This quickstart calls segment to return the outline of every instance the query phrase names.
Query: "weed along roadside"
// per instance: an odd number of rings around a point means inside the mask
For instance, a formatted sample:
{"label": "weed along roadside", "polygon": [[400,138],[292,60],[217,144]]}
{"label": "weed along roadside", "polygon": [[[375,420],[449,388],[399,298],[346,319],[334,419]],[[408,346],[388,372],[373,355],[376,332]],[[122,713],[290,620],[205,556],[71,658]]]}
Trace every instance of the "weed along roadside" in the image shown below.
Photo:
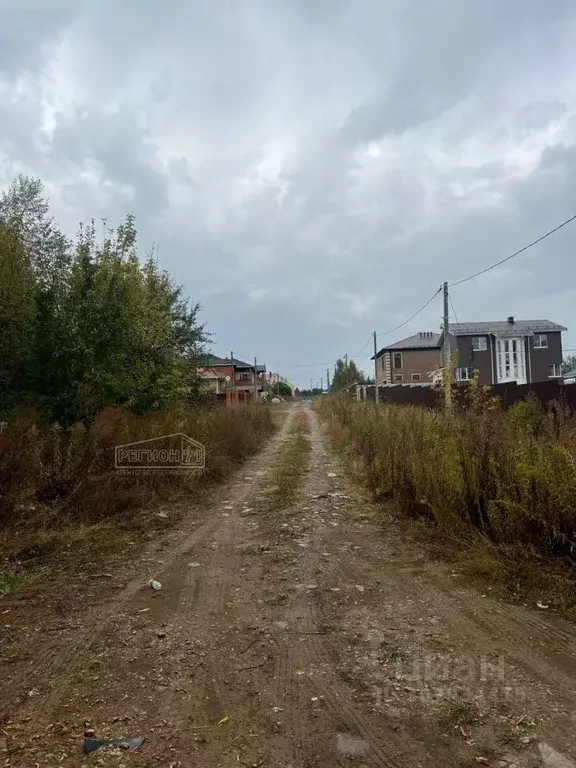
{"label": "weed along roadside", "polygon": [[449,558],[460,558],[467,569],[495,580],[511,598],[523,599],[527,597],[576,617],[576,591],[573,568],[576,551],[576,424],[570,414],[559,406],[546,412],[535,399],[520,402],[505,411],[478,387],[466,407],[447,414],[411,406],[355,404],[338,397],[323,400],[316,406],[332,438],[376,500],[393,503],[391,509],[407,519],[420,520],[427,538],[434,531],[433,540]]}
{"label": "weed along roadside", "polygon": [[[177,524],[186,508],[199,503],[239,465],[264,447],[275,428],[268,407],[214,408],[192,407],[139,416],[112,407],[102,412],[90,426],[74,425],[66,429],[55,425],[44,427],[23,419],[10,422],[1,434],[0,469],[0,554],[4,562],[0,569],[0,597],[14,594],[28,582],[43,578],[54,568],[59,572],[74,566],[100,568],[107,558],[125,558],[141,537]],[[180,444],[185,446],[182,455],[188,462],[197,460],[198,444],[201,449],[201,467],[181,465]]]}
{"label": "weed along roadside", "polygon": [[[329,768],[353,764],[383,768],[458,768],[479,763],[494,768],[541,768],[540,755],[572,756],[576,676],[576,645],[568,624],[549,612],[508,605],[470,589],[394,525],[382,526],[382,511],[347,474],[347,458],[330,450],[323,427],[312,407],[287,409],[274,434],[221,483],[213,483],[198,505],[162,502],[160,521],[177,521],[163,532],[156,530],[120,565],[94,571],[77,567],[73,576],[27,585],[0,603],[2,622],[0,640],[5,672],[1,685],[0,726],[7,766],[31,765],[45,768],[116,764],[144,768],[154,765],[205,768],[231,765]],[[121,455],[137,461],[162,453],[146,446]]]}

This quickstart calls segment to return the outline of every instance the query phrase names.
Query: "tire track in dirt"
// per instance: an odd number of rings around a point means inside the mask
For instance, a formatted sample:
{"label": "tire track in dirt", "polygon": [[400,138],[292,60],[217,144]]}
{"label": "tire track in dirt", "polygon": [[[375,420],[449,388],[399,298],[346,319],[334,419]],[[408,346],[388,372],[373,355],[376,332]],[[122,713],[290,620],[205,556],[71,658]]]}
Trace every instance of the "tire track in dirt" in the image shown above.
{"label": "tire track in dirt", "polygon": [[[383,515],[380,509],[364,501],[365,510],[372,513],[358,516],[358,499],[349,504],[346,515],[349,532],[346,538],[357,540],[368,557],[344,555],[341,559],[341,575],[352,584],[366,585],[367,592],[377,584],[380,592],[393,594],[395,602],[412,621],[409,629],[420,641],[419,655],[434,654],[433,640],[437,634],[445,636],[451,648],[450,662],[456,670],[462,661],[482,667],[482,659],[505,658],[507,674],[500,684],[502,697],[516,713],[519,721],[531,719],[521,707],[533,705],[532,713],[537,722],[547,723],[544,735],[569,750],[572,742],[576,701],[576,637],[571,626],[554,616],[544,616],[521,606],[508,605],[459,587],[453,582],[444,566],[428,561],[424,555],[414,560],[415,545],[411,541],[389,540],[390,530],[384,535],[370,521]],[[430,616],[429,632],[418,626],[423,616],[414,615],[414,607],[420,604],[419,597],[423,597],[424,616]],[[526,755],[517,759],[518,765],[533,765],[533,758]],[[399,616],[390,614],[391,624],[396,626]],[[323,622],[331,620],[320,609],[319,614]],[[411,579],[414,561],[418,564],[417,573]],[[387,635],[386,623],[381,623],[382,634]],[[378,540],[387,546],[376,548]],[[393,560],[387,556],[391,549],[394,555]]]}
{"label": "tire track in dirt", "polygon": [[[319,529],[313,513],[307,514],[304,499],[326,487],[326,472],[320,471],[323,455],[322,444],[313,414],[309,412],[312,447],[310,471],[301,489],[300,497],[292,510],[285,510],[279,518],[270,511],[267,522],[269,527],[292,526],[298,539],[282,537],[275,543],[280,574],[269,573],[271,584],[282,583],[282,565],[290,561],[292,599],[275,612],[275,617],[286,631],[278,630],[278,649],[271,701],[276,702],[282,697],[285,704],[284,717],[291,749],[291,764],[298,766],[313,765],[348,766],[355,755],[339,753],[336,747],[338,734],[349,734],[353,742],[360,746],[362,764],[370,767],[399,768],[418,764],[406,757],[404,748],[394,749],[395,737],[388,725],[383,729],[374,726],[372,713],[353,703],[356,697],[350,685],[340,677],[341,659],[326,642],[327,638],[317,607],[318,596],[323,592],[318,577],[321,567],[323,530]],[[420,750],[422,757],[427,758],[426,752]],[[334,661],[330,666],[327,659]]]}
{"label": "tire track in dirt", "polygon": [[[110,620],[116,615],[132,600],[143,587],[143,578],[139,575],[129,583],[111,605],[104,608],[100,607],[86,618],[86,627],[80,630],[64,644],[58,640],[39,652],[38,664],[43,670],[43,678],[39,685],[50,688],[49,693],[42,698],[35,710],[35,715],[41,723],[47,724],[51,711],[59,705],[73,676],[77,675],[84,664],[84,660],[87,653],[105,631]],[[161,568],[155,569],[159,578],[167,571],[174,560],[209,534],[216,524],[208,522],[195,531],[180,544]],[[12,679],[12,685],[22,685],[23,678]]]}
{"label": "tire track in dirt", "polygon": [[[323,618],[318,609],[318,603],[326,587],[316,583],[316,588],[305,592],[296,604],[304,632],[299,647],[301,661],[304,666],[311,665],[318,670],[326,667],[325,660],[330,657],[333,661],[318,691],[311,680],[308,693],[316,690],[316,697],[320,693],[331,721],[329,742],[323,742],[339,765],[349,765],[351,755],[339,755],[334,746],[338,733],[350,733],[353,738],[370,746],[362,756],[363,764],[383,768],[406,768],[428,758],[426,754],[406,756],[404,746],[398,743],[394,733],[388,726],[381,728],[373,726],[371,715],[360,707],[352,704],[354,696],[349,685],[339,675],[342,665],[337,648],[329,642],[328,635],[323,629]],[[324,467],[325,452],[314,413],[309,411],[311,432],[312,452],[310,473],[302,489],[302,497],[306,498],[328,492],[329,485]],[[317,524],[318,518],[312,515],[310,537],[314,543],[313,547],[303,549],[298,567],[299,578],[306,583],[318,582],[322,544],[328,533],[327,526]],[[298,702],[299,711],[303,702]]]}
{"label": "tire track in dirt", "polygon": [[[222,512],[228,498],[234,499],[236,507],[259,491],[258,474],[261,467],[268,465],[284,440],[292,419],[290,413],[278,435],[273,438],[263,452],[246,463],[231,482],[216,491],[217,499],[212,509],[207,510],[207,520],[190,533],[172,532],[164,540],[170,549],[162,553],[162,563],[155,567],[154,574],[162,583],[162,592],[153,593],[146,583],[146,576],[140,574],[132,579],[109,606],[100,606],[86,616],[84,627],[62,641],[56,641],[41,649],[35,661],[45,669],[37,687],[47,692],[27,704],[26,711],[39,726],[45,726],[51,721],[66,699],[71,688],[77,688],[85,670],[92,650],[96,650],[99,643],[106,645],[105,636],[114,620],[128,608],[134,614],[143,611],[158,624],[177,621],[181,614],[192,616],[202,604],[202,613],[209,621],[222,613],[232,574],[229,568],[235,518],[222,518]],[[188,561],[194,559],[192,552],[209,553],[208,563],[199,568],[188,568]],[[209,548],[212,542],[222,542],[226,553]],[[240,475],[253,475],[254,483],[241,482]],[[206,672],[205,689],[211,688],[212,677]],[[13,678],[12,685],[23,685],[24,679]],[[158,554],[153,545],[149,554],[157,560]],[[192,584],[192,594],[184,588]],[[222,683],[218,688],[223,691],[227,687]],[[205,624],[201,620],[196,626],[201,627]],[[220,670],[212,669],[217,674],[220,678]],[[166,699],[172,699],[166,691]]]}
{"label": "tire track in dirt", "polygon": [[[509,607],[464,590],[413,545],[382,526],[382,511],[349,492],[336,459],[328,454],[313,411],[294,408],[276,438],[227,485],[205,511],[206,519],[192,532],[174,533],[166,540],[173,545],[157,572],[164,587],[158,594],[145,587],[142,575],[135,577],[107,609],[87,613],[87,630],[75,633],[73,645],[43,652],[50,666],[45,680],[55,686],[43,700],[34,700],[22,710],[37,728],[39,713],[66,726],[66,732],[51,735],[65,756],[49,757],[37,749],[22,753],[23,764],[68,768],[78,765],[77,746],[78,691],[86,685],[90,710],[101,727],[127,729],[148,736],[145,747],[126,756],[131,768],[178,764],[185,768],[228,768],[233,765],[284,768],[421,768],[454,768],[471,765],[487,743],[491,746],[495,766],[505,750],[483,732],[468,742],[457,728],[442,725],[415,688],[394,677],[398,667],[375,664],[378,638],[423,660],[437,648],[454,670],[460,661],[475,663],[482,654],[502,653],[513,670],[507,683],[531,686],[534,713],[545,738],[566,750],[570,734],[567,720],[551,723],[554,695],[567,707],[575,704],[576,670],[567,668],[575,648],[570,626],[515,606]],[[298,409],[310,425],[310,463],[291,506],[274,509],[269,500],[274,474],[264,474],[288,438]],[[527,746],[513,756],[518,768],[537,765]],[[122,675],[100,672],[85,671],[95,656]],[[383,703],[373,697],[376,684],[390,687]],[[423,681],[423,688],[453,683],[434,679]],[[128,725],[112,726],[122,713],[129,714]],[[135,700],[122,703],[127,690]],[[229,717],[227,724],[215,725],[224,715]]]}
{"label": "tire track in dirt", "polygon": [[[170,618],[172,625],[180,626],[183,637],[189,632],[195,633],[195,640],[202,648],[203,662],[194,678],[194,687],[198,695],[190,702],[177,699],[178,680],[182,678],[182,671],[175,667],[170,693],[159,706],[156,719],[172,721],[193,722],[196,728],[203,729],[210,724],[214,724],[233,713],[234,722],[233,735],[229,735],[230,727],[219,731],[218,747],[223,748],[222,739],[229,749],[232,738],[243,731],[247,719],[241,715],[248,710],[245,691],[239,691],[228,683],[238,674],[235,663],[235,645],[244,643],[244,637],[239,627],[246,623],[243,601],[232,594],[232,588],[237,584],[243,562],[237,548],[243,540],[251,541],[250,520],[243,516],[243,507],[254,507],[267,477],[254,475],[249,483],[240,483],[230,488],[229,496],[215,513],[220,519],[211,541],[204,541],[204,555],[199,555],[200,564],[198,568],[189,568],[176,608]],[[261,458],[259,465],[269,465],[286,439],[294,417],[291,411],[272,447]],[[187,593],[192,587],[196,599],[189,599]],[[209,759],[209,746],[203,759]]]}

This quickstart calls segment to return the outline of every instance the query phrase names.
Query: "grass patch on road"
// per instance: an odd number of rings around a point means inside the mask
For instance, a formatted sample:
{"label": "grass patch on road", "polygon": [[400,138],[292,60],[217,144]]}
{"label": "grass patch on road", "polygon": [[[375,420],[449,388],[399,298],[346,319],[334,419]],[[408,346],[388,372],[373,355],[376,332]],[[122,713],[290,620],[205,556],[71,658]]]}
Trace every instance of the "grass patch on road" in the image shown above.
{"label": "grass patch on road", "polygon": [[271,470],[269,475],[271,487],[266,500],[267,505],[276,510],[285,509],[293,503],[302,478],[308,466],[311,447],[309,436],[310,429],[307,417],[303,414],[298,414],[295,418],[295,423],[290,432],[286,441],[281,448],[276,461]]}
{"label": "grass patch on road", "polygon": [[0,572],[0,597],[12,597],[16,595],[24,582],[23,578],[20,574],[5,572]]}
{"label": "grass patch on road", "polygon": [[473,702],[464,700],[460,700],[447,703],[446,711],[441,715],[440,722],[448,726],[468,726],[477,724],[479,720],[479,714],[477,705]]}

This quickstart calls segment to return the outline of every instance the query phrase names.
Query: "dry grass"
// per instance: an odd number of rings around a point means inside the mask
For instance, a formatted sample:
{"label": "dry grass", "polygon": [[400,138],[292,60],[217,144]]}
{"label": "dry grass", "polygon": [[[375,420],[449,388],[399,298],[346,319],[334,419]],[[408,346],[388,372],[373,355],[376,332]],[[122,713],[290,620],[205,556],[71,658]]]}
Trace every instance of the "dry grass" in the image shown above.
{"label": "dry grass", "polygon": [[[194,493],[198,487],[225,477],[234,466],[259,449],[273,428],[268,408],[212,408],[198,407],[146,415],[139,417],[118,409],[105,409],[89,428],[80,423],[64,430],[57,425],[40,427],[30,419],[8,424],[0,437],[0,523],[1,527],[44,528],[73,521],[98,522],[117,517],[127,520],[131,512],[153,501],[170,498],[176,493]],[[201,442],[206,447],[206,471],[200,475],[186,474],[164,475],[156,473],[123,476],[114,469],[115,446],[170,434],[180,431]]]}
{"label": "dry grass", "polygon": [[[65,430],[56,425],[40,426],[32,417],[7,424],[0,436],[0,581],[9,583],[12,576],[30,572],[38,566],[57,559],[59,568],[84,566],[111,558],[126,557],[142,535],[176,522],[179,516],[178,501],[197,502],[209,488],[224,478],[239,464],[259,449],[274,429],[268,407],[216,408],[196,407],[138,417],[118,409],[106,409],[89,428],[79,423]],[[114,446],[169,434],[180,431],[204,444],[206,449],[206,470],[202,475],[186,474],[163,475],[155,473],[123,476],[114,469]],[[156,513],[160,504],[171,505],[168,518],[159,517]]]}
{"label": "dry grass", "polygon": [[573,568],[563,560],[551,556],[545,557],[521,545],[495,544],[473,531],[459,531],[457,535],[429,524],[427,520],[409,520],[407,524],[406,534],[415,538],[432,556],[450,563],[467,582],[474,584],[482,591],[510,602],[534,605],[538,603],[547,605],[571,619],[576,621],[576,587]]}
{"label": "dry grass", "polygon": [[436,533],[432,540],[445,557],[452,550],[471,577],[484,578],[515,599],[524,600],[526,595],[547,594],[561,610],[576,611],[574,571],[576,516],[576,420],[560,407],[546,413],[533,399],[504,411],[481,390],[476,390],[467,406],[451,415],[412,407],[357,404],[338,398],[325,399],[317,405],[320,415],[327,421],[332,437],[377,500],[394,502],[393,507],[405,518],[422,521],[417,527],[429,541],[432,529]]}

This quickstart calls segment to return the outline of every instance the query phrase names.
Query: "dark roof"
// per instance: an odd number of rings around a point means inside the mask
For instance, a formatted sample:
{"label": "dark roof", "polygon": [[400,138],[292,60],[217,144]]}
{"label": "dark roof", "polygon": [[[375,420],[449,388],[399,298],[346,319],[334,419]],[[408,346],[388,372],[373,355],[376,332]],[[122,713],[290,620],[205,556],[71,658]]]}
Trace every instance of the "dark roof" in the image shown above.
{"label": "dark roof", "polygon": [[440,334],[428,331],[418,333],[405,339],[384,347],[376,354],[379,358],[385,351],[392,350],[427,349],[434,349],[440,347]]}
{"label": "dark roof", "polygon": [[545,319],[539,320],[516,320],[512,323],[506,321],[472,322],[450,324],[450,331],[452,335],[467,335],[486,334],[504,332],[509,332],[513,330],[521,331],[524,335],[532,333],[551,332],[559,332],[568,330],[562,326]]}
{"label": "dark roof", "polygon": [[[213,355],[208,355],[206,366],[211,367],[228,366],[233,365],[238,368],[254,368],[253,364],[245,362],[236,358],[223,358]],[[266,372],[266,365],[257,365],[257,372]]]}

